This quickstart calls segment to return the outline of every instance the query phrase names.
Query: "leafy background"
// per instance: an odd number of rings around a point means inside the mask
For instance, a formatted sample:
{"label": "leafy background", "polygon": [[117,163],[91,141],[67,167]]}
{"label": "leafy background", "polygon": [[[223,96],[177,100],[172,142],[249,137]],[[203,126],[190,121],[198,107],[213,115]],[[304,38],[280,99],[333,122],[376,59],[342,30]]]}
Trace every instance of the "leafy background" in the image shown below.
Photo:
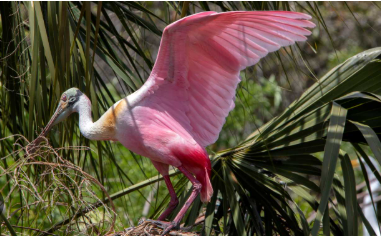
{"label": "leafy background", "polygon": [[[350,161],[361,155],[366,164],[372,167],[368,154],[380,160],[378,133],[380,121],[378,117],[380,69],[380,48],[367,51],[345,62],[347,58],[381,44],[380,4],[368,2],[329,3],[315,2],[82,2],[3,2],[0,6],[1,22],[0,119],[0,192],[3,196],[6,207],[1,234],[38,234],[104,234],[113,223],[113,209],[116,213],[115,229],[120,230],[137,224],[141,217],[156,218],[169,201],[165,186],[148,159],[131,153],[118,143],[89,141],[80,136],[75,114],[53,130],[48,139],[35,156],[26,156],[24,147],[38,135],[54,111],[61,93],[71,87],[78,87],[88,95],[92,102],[93,118],[96,119],[115,102],[139,88],[148,76],[155,60],[163,28],[183,16],[206,10],[224,11],[235,10],[293,10],[310,14],[317,25],[306,43],[301,43],[270,55],[255,66],[241,72],[242,82],[237,93],[236,108],[230,114],[217,142],[209,147],[214,169],[213,185],[216,193],[208,206],[196,202],[185,219],[185,224],[192,225],[199,217],[205,215],[204,229],[200,226],[194,230],[209,234],[267,234],[313,234],[330,232],[334,234],[361,234],[362,222],[367,223],[358,206],[357,193],[368,192],[369,181],[364,164],[359,168],[352,168]],[[184,178],[172,171],[177,192],[185,199],[191,187]],[[359,90],[345,99],[338,98]],[[381,180],[380,175],[375,171],[376,180]],[[114,201],[110,205],[108,193]]]}

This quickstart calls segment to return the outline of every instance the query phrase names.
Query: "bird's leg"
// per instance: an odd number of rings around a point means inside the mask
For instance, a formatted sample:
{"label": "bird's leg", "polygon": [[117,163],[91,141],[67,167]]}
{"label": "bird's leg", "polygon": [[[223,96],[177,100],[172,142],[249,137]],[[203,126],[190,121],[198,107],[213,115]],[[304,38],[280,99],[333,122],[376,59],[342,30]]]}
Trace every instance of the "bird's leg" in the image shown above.
{"label": "bird's leg", "polygon": [[167,187],[171,198],[170,202],[166,210],[162,213],[158,219],[160,221],[161,221],[165,220],[170,213],[175,209],[179,202],[177,196],[170,180],[170,177],[167,175],[165,175],[163,176]]}
{"label": "bird's leg", "polygon": [[188,209],[200,192],[202,186],[198,180],[187,170],[183,167],[181,166],[177,168],[190,180],[193,185],[193,189],[191,194],[190,196],[175,218],[165,229],[162,234],[163,235],[167,234],[170,230],[178,227],[181,220]]}

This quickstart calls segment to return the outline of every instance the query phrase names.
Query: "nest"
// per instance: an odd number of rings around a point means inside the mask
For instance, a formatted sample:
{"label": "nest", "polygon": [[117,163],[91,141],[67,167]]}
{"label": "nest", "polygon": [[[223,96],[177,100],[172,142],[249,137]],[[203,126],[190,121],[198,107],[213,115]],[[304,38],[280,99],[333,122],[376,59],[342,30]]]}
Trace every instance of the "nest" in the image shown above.
{"label": "nest", "polygon": [[[120,232],[112,234],[106,235],[109,236],[152,236],[161,235],[163,231],[163,229],[159,227],[155,224],[147,220],[142,222],[142,223],[135,227],[131,227],[126,229],[122,232]],[[167,234],[165,235],[170,236],[175,236],[173,235],[180,236],[198,236],[199,234],[192,232],[187,232],[185,228],[180,230],[172,230]]]}
{"label": "nest", "polygon": [[[49,214],[59,207],[64,213],[65,220],[61,220],[62,214],[55,218],[53,217],[43,219],[45,224],[52,224],[52,222],[57,222],[44,232],[37,224],[27,228],[30,230],[41,233],[44,235],[49,235],[53,233],[90,235],[94,234],[111,236],[148,235],[161,235],[164,230],[149,220],[142,220],[140,224],[135,227],[126,228],[123,232],[113,233],[116,219],[115,207],[111,198],[102,184],[79,166],[65,159],[58,154],[63,149],[70,149],[76,151],[82,151],[89,150],[89,147],[82,147],[54,148],[50,146],[46,139],[40,137],[31,143],[24,137],[20,135],[20,139],[15,142],[15,150],[7,156],[0,158],[0,161],[7,158],[12,160],[12,165],[6,167],[0,166],[0,177],[7,176],[13,189],[18,190],[23,195],[30,197],[22,199],[23,220],[29,220],[29,212],[38,211],[45,211]],[[167,235],[190,236],[200,235],[190,230],[197,225],[202,225],[205,219],[204,213],[198,217],[193,225],[188,227],[181,227],[180,230],[172,230]],[[106,212],[102,212],[103,218],[94,217],[99,213],[97,208],[103,206]],[[96,192],[102,191],[106,197],[106,200],[98,199]],[[19,140],[24,140],[28,145],[24,146],[19,143]],[[69,214],[72,209],[76,209],[75,215]],[[12,191],[4,197],[9,199]],[[89,216],[90,211],[95,214]],[[2,205],[0,200],[0,213]],[[94,199],[99,200],[94,204]]]}
{"label": "nest", "polygon": [[[47,141],[42,138],[40,140],[29,143],[25,137],[15,135],[6,138],[15,137],[19,137],[14,144],[14,150],[5,157],[0,157],[0,163],[7,159],[11,165],[0,165],[0,178],[6,176],[8,185],[13,188],[4,197],[6,203],[13,193],[20,193],[20,208],[12,212],[6,212],[8,219],[18,212],[23,212],[20,216],[23,221],[32,221],[29,217],[34,216],[34,213],[43,211],[50,217],[41,217],[37,220],[42,222],[27,227],[15,225],[14,228],[24,228],[28,230],[42,233],[44,235],[49,235],[53,233],[72,234],[80,234],[91,235],[92,233],[101,234],[106,231],[112,232],[116,218],[115,208],[111,198],[102,184],[79,166],[61,157],[58,153],[63,149],[77,151],[84,151],[90,149],[86,147],[52,148]],[[103,204],[104,200],[98,198],[97,192],[103,192],[110,206]],[[102,206],[105,210],[105,214],[103,218],[96,217],[101,211],[96,208]],[[40,229],[45,225],[52,225],[50,229]],[[77,210],[74,215],[70,214],[73,209]],[[54,212],[60,210],[62,214],[53,214]],[[0,200],[0,213],[2,207]],[[21,145],[26,142],[27,146]],[[98,201],[94,204],[94,199]],[[53,222],[59,222],[53,225]]]}

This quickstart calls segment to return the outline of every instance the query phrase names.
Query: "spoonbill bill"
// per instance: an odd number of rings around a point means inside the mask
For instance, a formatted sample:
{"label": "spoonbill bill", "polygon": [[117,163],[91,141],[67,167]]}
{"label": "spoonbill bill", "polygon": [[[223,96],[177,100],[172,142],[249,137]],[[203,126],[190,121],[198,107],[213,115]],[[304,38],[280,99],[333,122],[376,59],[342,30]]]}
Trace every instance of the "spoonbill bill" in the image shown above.
{"label": "spoonbill bill", "polygon": [[[157,222],[164,228],[163,235],[177,227],[186,212],[199,193],[203,202],[209,202],[214,191],[210,182],[211,164],[205,147],[215,142],[228,114],[234,107],[234,100],[237,86],[240,81],[239,72],[247,67],[255,64],[269,53],[299,41],[305,41],[311,32],[305,28],[312,28],[316,25],[309,21],[310,16],[302,13],[282,11],[237,11],[220,13],[212,12],[203,12],[183,18],[169,25],[164,29],[157,58],[151,74],[143,86],[135,92],[119,101],[107,110],[99,120],[93,122],[91,114],[91,103],[88,97],[75,87],[63,92],[56,111],[39,137],[45,136],[51,128],[75,112],[79,113],[79,126],[81,134],[90,140],[112,140],[121,142],[128,149],[142,156],[148,157],[159,172],[163,176],[171,198],[168,208],[160,216]],[[175,208],[179,202],[168,175],[169,165],[174,166],[188,178],[193,185],[192,193],[172,222],[164,221]]]}

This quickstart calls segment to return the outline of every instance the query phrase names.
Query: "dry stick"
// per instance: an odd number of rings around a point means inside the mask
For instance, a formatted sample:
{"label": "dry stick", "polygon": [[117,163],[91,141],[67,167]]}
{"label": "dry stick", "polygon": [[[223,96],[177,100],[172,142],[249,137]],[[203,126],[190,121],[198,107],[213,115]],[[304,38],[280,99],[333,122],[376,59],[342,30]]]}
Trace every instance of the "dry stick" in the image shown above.
{"label": "dry stick", "polygon": [[[106,233],[108,233],[112,232],[115,224],[116,218],[116,212],[114,204],[111,198],[101,183],[93,177],[87,173],[83,171],[77,167],[64,164],[53,163],[41,162],[37,162],[39,161],[35,162],[25,163],[25,165],[43,165],[59,167],[65,167],[79,172],[84,175],[91,180],[97,184],[106,195],[109,200],[104,202],[110,202],[112,209],[114,215],[111,227],[109,231]],[[56,226],[52,226],[54,227],[50,229],[43,234],[44,235],[46,235],[46,233],[50,233],[55,231],[56,229],[53,228]],[[74,218],[72,218],[66,223],[68,223]],[[58,229],[60,226],[57,228]]]}
{"label": "dry stick", "polygon": [[[372,199],[374,199],[373,202],[376,203],[380,201],[381,201],[381,195],[378,196],[374,198]],[[374,204],[371,202],[367,203],[366,204],[364,203],[360,204],[360,206],[361,208]]]}
{"label": "dry stick", "polygon": [[[0,212],[0,224],[2,219],[2,221],[4,221],[8,229],[12,236],[17,236],[17,235],[12,226],[7,219],[3,214],[4,213]],[[1,224],[0,226],[1,228]]]}
{"label": "dry stick", "polygon": [[55,234],[49,233],[42,230],[37,229],[29,227],[22,226],[12,225],[12,227],[16,228],[20,228],[24,229],[31,230],[38,232],[43,233],[47,235],[57,235]]}
{"label": "dry stick", "polygon": [[[89,212],[97,208],[106,204],[111,200],[111,201],[128,194],[136,190],[147,186],[163,180],[163,177],[158,177],[156,176],[141,182],[138,184],[132,186],[113,194],[109,197],[103,201],[99,201],[95,203],[89,207],[87,207],[79,211],[71,217],[68,218],[56,224],[46,231],[47,232],[53,232],[57,230],[61,227],[67,224],[73,220],[74,219],[88,213]],[[170,171],[169,176],[171,177],[180,174],[181,172]]]}
{"label": "dry stick", "polygon": [[[164,230],[158,227],[153,223],[148,221],[145,221],[136,227],[125,229],[124,231],[108,235],[105,236],[123,236],[142,235],[160,235],[163,231]],[[183,232],[182,229],[178,230],[173,230],[165,235],[182,236],[197,236],[198,234],[194,232]],[[191,227],[195,226],[196,224],[193,225],[193,226],[189,226]]]}
{"label": "dry stick", "polygon": [[[307,222],[310,223],[315,219],[317,212],[315,211],[311,213],[307,219]],[[358,200],[365,197],[365,196],[370,195],[368,192],[365,191],[356,195],[357,200]],[[381,194],[380,196],[375,197],[373,202],[376,203],[380,201],[381,201]],[[372,204],[372,202],[368,202],[370,203],[364,204],[365,203],[360,204],[361,209],[362,208],[364,207]],[[380,191],[380,189],[376,189],[372,191],[373,194]],[[331,209],[333,207],[332,204],[329,204],[329,209]],[[337,200],[335,199],[333,202],[333,204],[337,204]],[[376,179],[375,178],[371,180],[372,182]],[[364,184],[362,183],[357,186]]]}

